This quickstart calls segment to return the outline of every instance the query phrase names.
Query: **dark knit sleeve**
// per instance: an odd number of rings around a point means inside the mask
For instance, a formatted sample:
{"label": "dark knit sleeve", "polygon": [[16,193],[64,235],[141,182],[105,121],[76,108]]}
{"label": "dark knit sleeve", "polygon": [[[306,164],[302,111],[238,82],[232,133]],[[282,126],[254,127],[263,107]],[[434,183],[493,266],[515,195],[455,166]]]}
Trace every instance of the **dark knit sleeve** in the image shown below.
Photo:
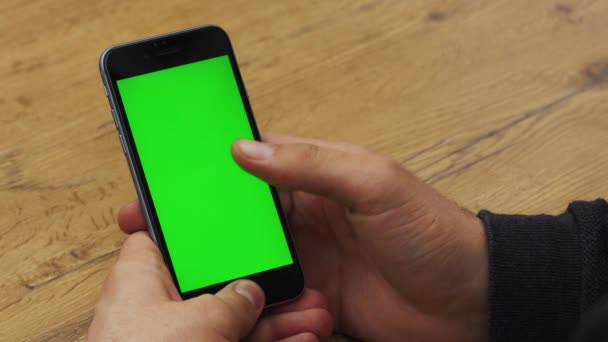
{"label": "dark knit sleeve", "polygon": [[489,252],[489,336],[491,342],[535,341],[569,341],[582,315],[608,291],[608,252],[605,232],[608,220],[608,206],[605,200],[598,200],[591,202],[573,202],[564,213],[558,216],[540,215],[536,216],[502,215],[481,211],[479,215],[486,227]]}

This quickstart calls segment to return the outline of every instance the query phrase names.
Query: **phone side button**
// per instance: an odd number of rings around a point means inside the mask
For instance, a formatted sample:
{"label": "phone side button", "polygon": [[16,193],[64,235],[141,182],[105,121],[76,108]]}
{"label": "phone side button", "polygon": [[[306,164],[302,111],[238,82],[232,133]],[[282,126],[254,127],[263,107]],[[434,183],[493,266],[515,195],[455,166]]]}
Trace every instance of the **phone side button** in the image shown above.
{"label": "phone side button", "polygon": [[119,133],[121,132],[118,126],[117,116],[114,110],[112,108],[111,110],[111,114],[116,128]]}
{"label": "phone side button", "polygon": [[104,84],[103,88],[104,86],[104,92],[106,97],[108,97],[108,93],[107,88]]}
{"label": "phone side button", "polygon": [[124,154],[126,155],[126,151],[124,139],[122,135],[122,134],[119,133],[119,138],[122,149]]}

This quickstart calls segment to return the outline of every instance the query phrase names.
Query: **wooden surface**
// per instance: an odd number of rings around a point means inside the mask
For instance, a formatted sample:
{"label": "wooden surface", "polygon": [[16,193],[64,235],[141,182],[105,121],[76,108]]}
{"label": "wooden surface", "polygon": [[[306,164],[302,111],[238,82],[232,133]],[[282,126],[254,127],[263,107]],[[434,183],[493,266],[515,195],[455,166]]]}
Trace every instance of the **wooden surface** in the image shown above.
{"label": "wooden surface", "polygon": [[372,1],[162,1],[4,0],[0,2],[0,322],[0,341],[64,341],[84,339],[101,284],[124,238],[114,221],[118,208],[136,197],[103,92],[96,64],[102,49],[117,43],[206,23],[221,24],[231,35],[261,130],[355,142],[394,158],[472,211],[487,208],[501,212],[559,213],[570,200],[603,197],[608,191],[608,44],[608,1],[497,0],[493,1],[384,0]]}

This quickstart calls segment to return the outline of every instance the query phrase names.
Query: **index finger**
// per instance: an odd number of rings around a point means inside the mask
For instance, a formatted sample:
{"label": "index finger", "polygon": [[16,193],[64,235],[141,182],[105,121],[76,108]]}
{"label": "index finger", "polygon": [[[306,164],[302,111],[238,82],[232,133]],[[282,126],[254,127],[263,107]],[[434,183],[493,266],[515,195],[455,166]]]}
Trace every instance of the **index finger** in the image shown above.
{"label": "index finger", "polygon": [[346,152],[364,154],[370,154],[369,150],[362,146],[346,142],[339,142],[293,136],[270,132],[261,134],[262,141],[277,144],[311,144]]}

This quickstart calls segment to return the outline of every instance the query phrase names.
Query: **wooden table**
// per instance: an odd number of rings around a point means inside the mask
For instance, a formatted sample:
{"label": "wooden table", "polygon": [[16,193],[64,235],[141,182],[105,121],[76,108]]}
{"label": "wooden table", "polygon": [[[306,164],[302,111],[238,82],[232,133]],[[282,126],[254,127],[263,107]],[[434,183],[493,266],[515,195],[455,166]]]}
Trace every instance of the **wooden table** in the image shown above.
{"label": "wooden table", "polygon": [[608,24],[608,1],[497,0],[493,1],[382,0],[372,1],[164,1],[2,0],[0,8],[0,341],[60,341],[83,340],[103,281],[124,238],[114,222],[118,208],[136,198],[100,81],[96,60],[103,49],[116,43],[206,23],[220,24],[231,34],[261,129],[317,138],[352,141],[394,158],[459,203],[474,210],[485,208],[504,212],[559,213],[571,199],[593,199],[608,194]]}

